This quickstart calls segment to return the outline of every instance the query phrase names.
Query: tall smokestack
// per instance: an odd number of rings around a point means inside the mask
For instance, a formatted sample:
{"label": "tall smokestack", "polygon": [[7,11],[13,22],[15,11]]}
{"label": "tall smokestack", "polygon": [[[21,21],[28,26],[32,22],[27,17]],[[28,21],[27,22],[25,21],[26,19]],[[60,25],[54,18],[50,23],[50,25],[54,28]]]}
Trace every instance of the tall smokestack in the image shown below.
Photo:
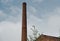
{"label": "tall smokestack", "polygon": [[23,2],[22,11],[22,41],[27,41],[27,21],[26,10],[26,4],[27,3]]}

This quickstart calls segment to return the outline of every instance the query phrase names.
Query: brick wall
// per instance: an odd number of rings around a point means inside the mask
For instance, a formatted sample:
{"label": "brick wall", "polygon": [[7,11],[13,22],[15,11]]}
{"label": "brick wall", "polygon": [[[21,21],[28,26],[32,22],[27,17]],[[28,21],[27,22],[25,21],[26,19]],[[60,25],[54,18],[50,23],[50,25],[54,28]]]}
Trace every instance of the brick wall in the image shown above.
{"label": "brick wall", "polygon": [[60,38],[51,36],[43,35],[39,37],[36,41],[60,41]]}

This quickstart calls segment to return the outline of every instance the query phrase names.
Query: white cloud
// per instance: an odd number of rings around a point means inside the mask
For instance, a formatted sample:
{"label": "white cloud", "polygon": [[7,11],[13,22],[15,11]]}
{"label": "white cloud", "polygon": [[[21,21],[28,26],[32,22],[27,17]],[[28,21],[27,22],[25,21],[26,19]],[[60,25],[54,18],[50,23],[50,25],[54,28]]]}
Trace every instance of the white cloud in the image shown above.
{"label": "white cloud", "polygon": [[[13,21],[21,21],[21,9],[16,6],[12,6],[10,8],[7,8],[9,12],[8,12],[8,14],[1,10],[0,10],[0,18],[5,18],[3,20],[1,19],[2,21],[0,21],[0,36],[1,36],[0,38],[1,38],[0,41],[21,41],[21,24],[20,24],[21,22],[18,22],[18,23]],[[5,19],[5,21],[3,21]],[[1,16],[2,16],[2,17]]]}
{"label": "white cloud", "polygon": [[19,7],[15,6],[11,6],[9,9],[12,14],[17,15],[17,14],[21,14],[21,9]]}
{"label": "white cloud", "polygon": [[[60,8],[55,8],[54,11],[50,12],[49,12],[46,14],[47,16],[46,15],[44,20],[46,20],[44,26],[40,26],[42,27],[41,30],[42,28],[41,32],[43,32],[45,34],[53,36],[59,36],[60,32],[59,34],[60,30]],[[45,30],[44,28],[45,26]],[[46,23],[46,21],[47,21],[47,22]]]}
{"label": "white cloud", "polygon": [[[16,6],[10,6],[10,5],[13,2],[13,0],[0,0],[2,4],[3,3],[6,6],[6,5],[9,5],[10,7],[5,8],[6,10],[5,11],[4,10],[0,10],[0,18],[2,21],[0,21],[0,41],[21,41],[21,20],[20,19],[21,19],[21,9],[19,7]],[[14,22],[14,21],[17,21],[17,22]],[[5,11],[7,11],[6,13]],[[20,20],[20,23],[19,20]],[[3,18],[3,19],[2,19]],[[4,19],[5,19],[5,20]],[[4,20],[4,21],[3,20]],[[13,21],[13,22],[12,22]]]}
{"label": "white cloud", "polygon": [[46,15],[50,15],[48,16],[55,15],[59,15],[60,17],[60,7],[56,7],[53,11],[49,12],[46,11],[46,13],[45,11]]}
{"label": "white cloud", "polygon": [[34,0],[32,1],[36,3],[40,3],[44,0]]}
{"label": "white cloud", "polygon": [[37,13],[37,9],[36,8],[32,6],[28,6],[28,11],[29,13],[27,14],[36,14]]}
{"label": "white cloud", "polygon": [[0,41],[2,40],[3,41],[22,41],[20,40],[21,38],[21,23],[19,22],[20,23],[15,23],[4,21],[5,22],[0,22],[0,34],[1,38],[0,36],[1,40]]}
{"label": "white cloud", "polygon": [[13,2],[13,0],[1,0],[1,3],[8,5],[12,3],[10,2]]}
{"label": "white cloud", "polygon": [[21,21],[22,13],[22,11],[19,7],[15,6],[11,6],[9,9],[10,16],[8,16],[10,17],[6,20],[16,22],[18,21]]}
{"label": "white cloud", "polygon": [[33,15],[30,15],[30,19],[33,20],[38,21],[36,22],[41,22],[43,20]]}
{"label": "white cloud", "polygon": [[5,3],[9,2],[9,0],[1,0],[1,2]]}
{"label": "white cloud", "polygon": [[[2,10],[0,10],[0,17],[3,18],[6,20],[4,21],[1,19],[2,21],[0,22],[0,36],[2,36],[0,37],[1,39],[0,41],[21,41],[21,9],[17,7],[14,7],[14,6],[7,9],[9,10],[9,14],[6,14]],[[9,15],[9,14],[11,14]],[[1,16],[2,16],[2,17]],[[6,17],[6,18],[5,18]],[[20,21],[20,22],[19,21]],[[18,22],[18,23],[17,22]]]}
{"label": "white cloud", "polygon": [[32,35],[33,32],[31,30],[32,26],[35,25],[37,30],[38,28],[39,30],[38,26],[39,28],[41,21],[42,23],[42,19],[39,18],[34,15],[37,14],[37,9],[36,8],[32,6],[28,6],[27,14],[28,22],[27,20],[28,24],[27,23],[28,28],[27,31],[28,29],[27,33],[28,31],[28,35]]}
{"label": "white cloud", "polygon": [[60,24],[60,16],[56,15],[53,15],[49,17],[47,25],[48,28],[45,28],[48,30],[45,30],[45,34],[51,35],[54,36],[59,36],[59,32]]}
{"label": "white cloud", "polygon": [[[29,15],[28,24],[28,28],[29,26],[28,31],[29,29],[28,33],[29,31],[31,32],[30,28],[32,28],[32,24],[33,26],[34,24],[39,31],[41,35],[42,33],[48,35],[55,36],[59,36],[60,32],[59,34],[60,30],[60,12],[58,11],[60,11],[57,7],[56,10],[55,8],[53,12],[46,12],[47,14],[46,15],[43,19],[42,21],[40,18],[39,18],[35,16],[33,15],[35,14],[31,14]],[[29,34],[30,34],[31,33],[29,33]]]}
{"label": "white cloud", "polygon": [[60,25],[60,16],[56,15],[52,16],[50,16],[48,22],[49,20],[49,25],[57,27]]}
{"label": "white cloud", "polygon": [[5,13],[1,10],[0,11],[0,22],[5,20],[7,18],[7,14]]}
{"label": "white cloud", "polygon": [[5,16],[5,14],[1,9],[0,12],[0,16]]}
{"label": "white cloud", "polygon": [[43,20],[37,17],[32,14],[28,16],[30,17],[28,19],[27,23],[28,21],[27,27],[28,25],[28,35],[32,35],[33,33],[31,30],[31,29],[33,25],[37,28],[36,29],[40,30],[39,29],[40,24],[42,21]]}
{"label": "white cloud", "polygon": [[54,11],[53,13],[58,14],[60,15],[60,7],[57,7]]}
{"label": "white cloud", "polygon": [[38,10],[34,7],[30,6],[30,8],[29,8],[32,13],[36,13],[37,11]]}
{"label": "white cloud", "polygon": [[0,10],[0,18],[1,16],[0,20],[2,21],[5,20],[6,21],[17,22],[21,20],[22,12],[22,11],[19,7],[15,6],[12,6],[6,9],[9,10],[7,12],[9,13],[3,12],[5,11]]}

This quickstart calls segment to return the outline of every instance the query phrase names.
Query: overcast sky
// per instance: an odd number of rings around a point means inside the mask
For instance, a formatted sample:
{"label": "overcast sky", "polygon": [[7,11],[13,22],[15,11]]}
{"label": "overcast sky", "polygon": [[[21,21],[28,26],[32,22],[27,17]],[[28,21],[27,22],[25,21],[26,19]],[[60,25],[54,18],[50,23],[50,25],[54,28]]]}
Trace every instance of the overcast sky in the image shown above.
{"label": "overcast sky", "polygon": [[33,34],[30,32],[33,32],[29,29],[33,27],[31,26],[34,25],[36,26],[36,29],[38,29],[39,33],[42,34],[53,36],[59,36],[60,32],[59,34],[60,24],[60,0],[0,0],[0,41],[21,41],[21,23],[22,19],[21,21],[22,17],[22,3],[25,2],[27,3],[27,23],[28,21],[27,26],[28,30],[27,28],[28,35]]}

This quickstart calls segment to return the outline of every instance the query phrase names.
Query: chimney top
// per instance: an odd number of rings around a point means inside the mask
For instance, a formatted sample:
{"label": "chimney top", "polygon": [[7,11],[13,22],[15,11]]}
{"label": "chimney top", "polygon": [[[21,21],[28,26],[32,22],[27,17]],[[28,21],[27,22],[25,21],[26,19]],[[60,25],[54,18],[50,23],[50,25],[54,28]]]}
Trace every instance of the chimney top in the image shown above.
{"label": "chimney top", "polygon": [[26,5],[26,2],[24,2],[22,3]]}

